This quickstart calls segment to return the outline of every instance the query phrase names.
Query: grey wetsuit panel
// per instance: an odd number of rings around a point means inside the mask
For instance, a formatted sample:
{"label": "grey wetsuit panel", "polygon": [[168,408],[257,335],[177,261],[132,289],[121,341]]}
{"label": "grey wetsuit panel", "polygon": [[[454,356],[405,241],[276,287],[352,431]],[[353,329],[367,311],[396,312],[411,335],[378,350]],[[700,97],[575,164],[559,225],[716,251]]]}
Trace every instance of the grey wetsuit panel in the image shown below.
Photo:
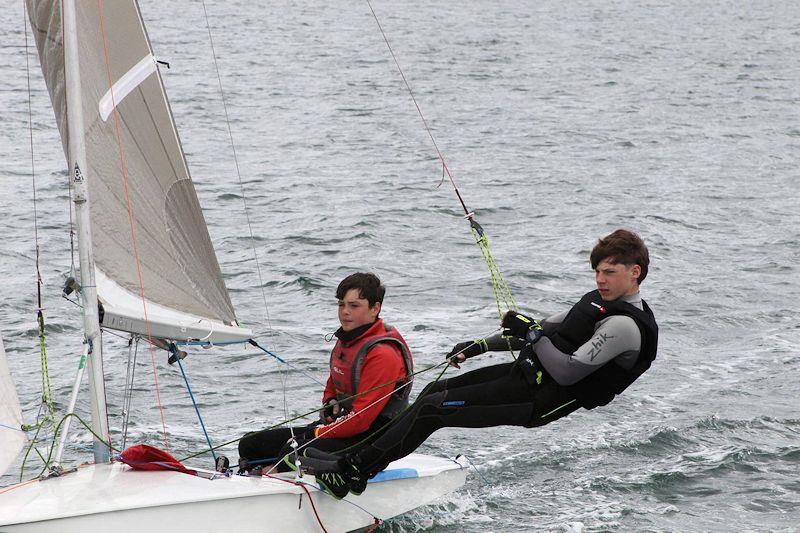
{"label": "grey wetsuit panel", "polygon": [[[610,361],[626,369],[632,368],[636,361],[641,347],[641,335],[634,319],[623,315],[614,315],[597,323],[594,335],[571,355],[558,350],[548,338],[544,337],[535,344],[534,348],[540,362],[558,384],[566,386],[576,383]],[[545,330],[563,321],[567,313],[560,313],[547,318],[543,324]],[[642,305],[640,294],[623,297],[624,300],[641,309]]]}

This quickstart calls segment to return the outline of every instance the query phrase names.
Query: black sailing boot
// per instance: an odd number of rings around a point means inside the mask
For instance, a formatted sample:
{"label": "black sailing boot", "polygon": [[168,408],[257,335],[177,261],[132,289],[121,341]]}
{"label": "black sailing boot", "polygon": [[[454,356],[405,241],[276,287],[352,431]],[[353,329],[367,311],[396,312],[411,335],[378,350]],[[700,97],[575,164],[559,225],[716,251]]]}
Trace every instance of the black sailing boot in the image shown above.
{"label": "black sailing boot", "polygon": [[[357,496],[363,493],[367,485],[367,476],[362,474],[356,464],[360,462],[355,454],[349,454],[344,456],[340,456],[309,447],[304,450],[304,454],[305,458],[304,465],[315,471],[317,480],[327,482],[328,476],[335,475],[340,476],[347,483],[349,491]],[[334,480],[330,481],[339,481],[338,479]]]}

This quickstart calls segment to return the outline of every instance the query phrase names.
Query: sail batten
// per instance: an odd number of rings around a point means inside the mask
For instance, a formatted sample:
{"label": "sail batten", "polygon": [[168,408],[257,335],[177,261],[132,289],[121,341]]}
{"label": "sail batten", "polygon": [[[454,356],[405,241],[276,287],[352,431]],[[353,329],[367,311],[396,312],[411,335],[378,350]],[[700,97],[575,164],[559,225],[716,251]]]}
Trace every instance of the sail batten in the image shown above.
{"label": "sail batten", "polygon": [[[186,323],[199,320],[230,327],[237,321],[195,191],[160,74],[135,0],[104,0],[100,2],[76,2],[77,34],[80,50],[79,61],[87,168],[82,169],[89,188],[93,252],[97,272],[112,283],[98,284],[98,297],[108,310],[116,310],[131,321],[121,320],[117,324],[132,323],[150,314],[149,309],[166,309],[170,312],[153,314],[173,323],[175,336],[181,336]],[[37,35],[37,47],[64,145],[67,140],[60,4],[57,0],[27,0],[32,27]],[[138,305],[131,304],[130,294],[140,299]],[[124,293],[123,302],[114,301]],[[108,290],[112,285],[123,290]]]}
{"label": "sail batten", "polygon": [[157,68],[155,60],[153,56],[149,54],[138,63],[113,84],[111,89],[100,99],[99,106],[100,115],[103,121],[107,121],[116,105],[120,102],[141,83],[149,76],[155,72]]}

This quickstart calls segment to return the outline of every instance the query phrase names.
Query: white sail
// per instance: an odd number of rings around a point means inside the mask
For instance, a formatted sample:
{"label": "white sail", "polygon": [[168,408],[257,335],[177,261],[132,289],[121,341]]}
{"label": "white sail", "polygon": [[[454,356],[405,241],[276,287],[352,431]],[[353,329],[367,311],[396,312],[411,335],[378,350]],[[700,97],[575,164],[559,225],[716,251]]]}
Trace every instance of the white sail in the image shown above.
{"label": "white sail", "polygon": [[2,337],[0,335],[0,476],[4,474],[14,461],[27,440],[25,433],[21,430],[22,416],[19,402],[14,383],[11,377],[7,363]]}
{"label": "white sail", "polygon": [[[105,0],[101,2],[76,2],[77,32],[87,168],[81,170],[90,190],[90,212],[98,297],[104,308],[103,327],[180,341],[197,340],[220,342],[249,339],[252,333],[238,324],[200,208],[155,59],[135,0]],[[42,67],[65,148],[68,144],[60,2],[56,0],[26,0]]]}

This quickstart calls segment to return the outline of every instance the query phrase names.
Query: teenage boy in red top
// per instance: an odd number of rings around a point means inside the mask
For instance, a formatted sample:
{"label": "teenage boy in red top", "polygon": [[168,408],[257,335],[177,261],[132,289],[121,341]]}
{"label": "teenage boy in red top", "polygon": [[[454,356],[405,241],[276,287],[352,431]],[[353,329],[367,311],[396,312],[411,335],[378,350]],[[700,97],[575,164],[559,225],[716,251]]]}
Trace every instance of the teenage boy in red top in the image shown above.
{"label": "teenage boy in red top", "polygon": [[337,288],[338,316],[341,326],[335,333],[337,341],[331,353],[330,366],[331,372],[323,395],[319,421],[307,426],[275,428],[247,434],[239,442],[240,469],[246,470],[279,461],[277,471],[286,471],[293,466],[281,459],[294,452],[289,442],[293,434],[300,447],[315,438],[314,446],[325,451],[337,451],[369,438],[377,437],[393,416],[406,408],[410,391],[413,366],[410,350],[396,329],[383,323],[379,316],[385,290],[378,277],[370,273],[357,273],[344,278]]}

